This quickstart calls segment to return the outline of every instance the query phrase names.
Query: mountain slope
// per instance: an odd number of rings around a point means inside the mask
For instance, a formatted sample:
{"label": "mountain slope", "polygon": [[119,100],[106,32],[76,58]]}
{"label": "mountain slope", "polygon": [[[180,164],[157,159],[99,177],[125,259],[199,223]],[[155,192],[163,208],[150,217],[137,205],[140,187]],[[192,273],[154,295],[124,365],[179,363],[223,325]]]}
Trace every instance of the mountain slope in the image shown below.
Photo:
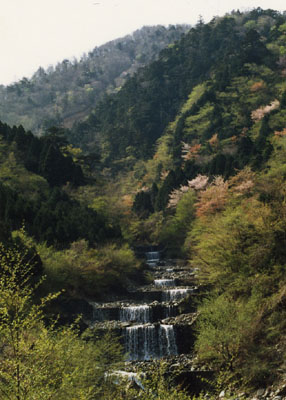
{"label": "mountain slope", "polygon": [[[211,90],[224,90],[235,76],[239,76],[244,66],[248,64],[264,65],[274,71],[279,69],[277,64],[280,56],[283,65],[283,47],[277,43],[283,35],[279,30],[285,20],[283,16],[271,10],[264,11],[259,9],[246,14],[234,13],[223,18],[215,19],[208,24],[200,23],[187,34],[180,41],[161,52],[158,60],[138,72],[130,79],[126,83],[117,94],[110,95],[99,104],[86,122],[80,124],[72,130],[72,141],[78,144],[87,146],[95,142],[100,142],[102,158],[106,165],[115,169],[123,165],[134,165],[137,159],[146,159],[153,155],[157,139],[161,137],[170,122],[174,119],[195,86],[208,80],[214,86],[206,94],[213,102]],[[214,119],[209,128],[210,132],[220,126],[220,121]],[[213,109],[209,117],[216,116],[217,110]],[[241,127],[245,122],[240,122]]]}
{"label": "mountain slope", "polygon": [[49,67],[46,71],[42,68],[38,69],[31,79],[24,78],[20,81],[6,87],[0,85],[0,116],[1,120],[11,125],[16,124],[22,124],[25,129],[31,129],[35,132],[39,132],[53,125],[61,124],[67,127],[71,127],[75,120],[84,118],[93,108],[99,99],[107,92],[111,93],[118,89],[134,72],[156,58],[160,50],[179,39],[188,28],[188,26],[165,26],[145,27],[136,31],[131,35],[110,42],[95,49],[82,57],[80,61],[73,61],[65,60],[54,67]]}
{"label": "mountain slope", "polygon": [[[65,250],[56,251],[42,243],[38,244],[51,287],[67,287],[70,294],[81,293],[90,298],[117,293],[128,285],[128,278],[138,274],[138,264],[128,246],[118,249],[115,244],[118,238],[132,245],[159,245],[170,258],[184,257],[198,283],[199,311],[193,328],[196,338],[192,371],[212,370],[213,398],[217,398],[221,390],[226,390],[226,397],[258,398],[257,389],[265,388],[264,398],[274,399],[285,395],[286,323],[286,109],[286,13],[257,9],[246,13],[235,12],[206,24],[201,22],[179,41],[161,52],[158,60],[136,73],[117,93],[106,96],[86,121],[76,124],[71,131],[56,130],[88,150],[99,149],[102,160],[96,176],[96,182],[77,173],[74,164],[87,169],[84,161],[94,162],[89,155],[82,157],[81,150],[63,144],[63,137],[48,136],[35,139],[21,128],[11,128],[1,124],[0,161],[0,224],[6,228],[0,231],[4,239],[6,231],[19,228],[22,218],[26,219],[28,231],[36,241],[46,241]],[[195,306],[192,293],[180,306],[180,312],[187,312]],[[110,242],[102,250],[99,245],[106,241]],[[72,163],[64,159],[72,156]],[[91,185],[75,187],[87,182]],[[96,247],[88,247],[87,240]],[[121,235],[115,228],[121,226]]]}

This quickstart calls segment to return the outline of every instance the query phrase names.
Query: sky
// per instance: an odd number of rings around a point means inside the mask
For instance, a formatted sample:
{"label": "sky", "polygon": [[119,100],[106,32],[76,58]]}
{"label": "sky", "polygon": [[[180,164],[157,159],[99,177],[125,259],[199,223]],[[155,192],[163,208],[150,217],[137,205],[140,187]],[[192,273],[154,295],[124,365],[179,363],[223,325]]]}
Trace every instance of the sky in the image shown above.
{"label": "sky", "polygon": [[44,69],[65,59],[79,58],[85,53],[102,44],[130,33],[146,25],[164,25],[185,23],[194,25],[201,15],[205,22],[209,22],[214,16],[221,16],[234,9],[243,11],[258,7],[265,9],[269,8],[280,11],[286,10],[286,0],[127,0],[0,0],[0,49],[1,53],[0,72],[0,84],[7,85],[24,77],[30,77],[41,65]]}

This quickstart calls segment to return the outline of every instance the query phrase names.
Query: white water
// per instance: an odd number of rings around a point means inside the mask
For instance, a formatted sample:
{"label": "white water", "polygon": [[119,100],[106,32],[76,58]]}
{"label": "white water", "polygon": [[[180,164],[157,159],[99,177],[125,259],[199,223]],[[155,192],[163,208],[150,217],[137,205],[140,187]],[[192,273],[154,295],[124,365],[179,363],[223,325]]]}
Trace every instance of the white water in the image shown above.
{"label": "white water", "polygon": [[157,342],[155,326],[153,325],[138,325],[126,328],[125,349],[128,355],[128,361],[139,360],[150,360],[156,358],[157,354]]}
{"label": "white water", "polygon": [[166,286],[176,286],[176,283],[174,279],[155,279],[154,281],[154,285],[157,286],[161,286],[159,287]]}
{"label": "white water", "polygon": [[146,252],[146,257],[148,261],[159,261],[160,257],[160,253],[158,251],[155,251],[151,252]]}
{"label": "white water", "polygon": [[135,381],[138,386],[142,389],[145,390],[141,380],[145,375],[146,374],[141,373],[140,375],[137,373],[118,370],[110,372],[104,374],[105,380],[110,379],[116,384],[120,384],[122,380]]}
{"label": "white water", "polygon": [[188,288],[186,289],[173,289],[167,290],[162,293],[162,300],[165,301],[175,301],[180,300],[184,298],[189,294],[193,292],[193,290],[192,288]]}
{"label": "white water", "polygon": [[169,306],[165,306],[164,313],[164,318],[166,318],[173,317],[177,315],[177,309],[176,307],[172,305],[167,305]]}
{"label": "white water", "polygon": [[147,252],[145,253],[146,257],[147,263],[149,266],[156,266],[158,261],[160,260],[160,253],[158,251],[154,251],[152,252]]}
{"label": "white water", "polygon": [[150,318],[151,310],[150,306],[145,305],[135,306],[122,307],[120,310],[120,321],[124,322],[131,321],[135,321],[140,323],[146,323],[150,322]]}
{"label": "white water", "polygon": [[[160,252],[152,251],[145,254],[147,263],[155,269],[156,273],[156,278],[162,279],[154,279],[153,284],[146,290],[156,293],[156,300],[153,304],[148,299],[147,304],[133,305],[127,305],[125,301],[120,304],[119,301],[112,303],[101,304],[94,303],[94,320],[98,322],[108,320],[118,320],[129,323],[121,325],[124,332],[124,345],[129,361],[134,361],[158,359],[169,356],[173,356],[178,354],[178,350],[176,342],[176,327],[168,324],[173,320],[163,320],[166,318],[175,317],[178,313],[178,308],[176,302],[184,298],[197,289],[193,287],[186,287],[176,286],[176,279],[164,279],[164,277],[180,277],[181,275],[174,272],[176,268],[172,266],[168,268],[156,268],[160,259]],[[158,300],[158,296],[161,296],[161,304]],[[175,273],[167,275],[166,272],[171,273]]]}
{"label": "white water", "polygon": [[174,329],[172,325],[160,325],[159,328],[154,325],[138,325],[126,328],[125,345],[125,349],[128,355],[128,361],[145,360],[157,359],[163,357],[178,354]]}
{"label": "white water", "polygon": [[162,356],[171,355],[177,355],[178,353],[173,325],[160,325],[159,338],[160,336],[160,352]]}

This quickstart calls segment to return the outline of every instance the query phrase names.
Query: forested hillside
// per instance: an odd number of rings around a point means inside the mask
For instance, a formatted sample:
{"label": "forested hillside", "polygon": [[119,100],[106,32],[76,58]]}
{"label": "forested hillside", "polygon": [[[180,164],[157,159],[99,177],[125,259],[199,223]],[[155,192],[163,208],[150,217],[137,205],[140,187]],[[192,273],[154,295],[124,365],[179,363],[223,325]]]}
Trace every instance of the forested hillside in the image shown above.
{"label": "forested hillside", "polygon": [[199,361],[216,372],[218,387],[242,387],[247,390],[276,382],[283,376],[285,350],[284,346],[285,234],[284,220],[285,108],[285,82],[286,16],[273,11],[258,9],[245,14],[235,12],[206,24],[200,22],[177,44],[161,52],[159,60],[134,75],[118,93],[101,102],[85,124],[79,125],[74,133],[77,143],[94,144],[100,148],[105,175],[115,175],[123,199],[128,195],[135,200],[123,230],[126,237],[135,242],[160,244],[173,256],[187,256],[192,267],[198,268],[205,299],[199,307],[200,313],[197,324],[197,340],[195,346]]}
{"label": "forested hillside", "polygon": [[66,127],[71,127],[75,121],[81,120],[91,112],[98,100],[102,98],[105,93],[112,93],[120,89],[127,79],[134,74],[137,70],[156,58],[162,49],[179,39],[183,33],[187,31],[188,27],[179,25],[166,27],[162,26],[144,27],[130,35],[95,48],[79,60],[65,60],[55,66],[51,66],[45,71],[41,66],[30,79],[25,78],[6,87],[0,85],[0,119],[9,124],[22,124],[25,129],[32,129],[34,133],[42,133],[53,125],[62,125]]}
{"label": "forested hillside", "polygon": [[[0,310],[5,321],[5,341],[9,342],[9,316],[15,309],[3,301],[10,296],[4,286],[21,289],[20,299],[27,295],[19,269],[24,258],[30,282],[45,274],[46,279],[41,290],[36,289],[35,305],[41,296],[64,289],[63,302],[74,300],[110,301],[124,295],[138,283],[148,284],[153,269],[143,268],[132,249],[154,246],[161,249],[167,259],[183,259],[197,281],[196,298],[192,294],[179,304],[180,312],[187,315],[196,307],[197,312],[192,314],[191,337],[195,337],[189,356],[192,362],[188,372],[198,369],[211,374],[203,382],[210,398],[243,399],[262,398],[255,392],[262,387],[265,399],[285,398],[286,228],[286,14],[259,8],[245,13],[234,12],[205,24],[202,20],[179,40],[161,51],[157,60],[139,70],[119,88],[103,97],[85,121],[77,121],[70,130],[53,126],[40,138],[20,126],[11,128],[4,123],[0,123],[0,237],[4,247],[0,247],[1,276],[0,283],[0,305],[5,304]],[[147,390],[98,383],[107,369],[114,367],[122,360],[115,339],[99,340],[97,352],[91,342],[97,339],[95,332],[87,332],[83,341],[73,330],[68,330],[69,343],[75,354],[73,365],[81,366],[91,346],[95,358],[94,367],[87,363],[89,370],[76,369],[75,380],[69,379],[65,393],[65,374],[58,383],[61,399],[74,388],[85,399],[150,399],[150,395],[173,400],[190,400],[192,395],[169,384],[161,370],[157,369],[145,382]],[[52,336],[64,354],[59,332],[51,331],[43,316],[35,327],[27,327],[30,344],[34,330],[46,334],[46,345]],[[60,314],[59,325],[72,319],[59,299],[54,304]],[[5,382],[14,382],[12,374],[0,375],[0,390],[5,390]],[[91,382],[91,369],[97,380],[88,393],[83,382]],[[115,347],[112,358],[106,351],[104,346],[112,341]],[[37,361],[39,355],[31,344],[30,352]],[[47,307],[42,315],[50,315],[52,307]],[[12,356],[8,354],[6,372]],[[70,102],[67,111],[75,112]],[[76,67],[66,64],[68,72]],[[26,256],[21,258],[12,256],[20,253]],[[53,398],[47,388],[47,399]],[[51,352],[46,351],[51,364]]]}
{"label": "forested hillside", "polygon": [[[201,102],[215,102],[215,90],[222,91],[232,84],[232,79],[244,76],[246,80],[251,76],[259,80],[258,71],[251,71],[251,67],[264,65],[269,70],[269,80],[272,72],[284,69],[284,65],[283,18],[273,11],[257,10],[246,14],[233,13],[225,18],[214,19],[211,23],[205,24],[201,21],[179,42],[161,52],[158,60],[136,74],[127,82],[117,94],[109,96],[98,105],[86,123],[80,124],[73,132],[73,140],[82,144],[87,144],[97,140],[101,141],[102,158],[108,164],[114,165],[114,161],[131,164],[138,159],[147,158],[154,154],[156,140],[161,137],[170,122],[174,120],[193,89],[196,85],[204,83],[207,89]],[[217,109],[210,108],[208,116],[215,115],[217,119],[208,127],[209,135],[214,134],[221,123],[217,114]],[[194,113],[196,107],[201,106],[195,98],[196,103],[190,112]],[[246,126],[245,121],[239,121],[240,125],[236,129]],[[253,110],[244,109],[246,115]]]}
{"label": "forested hillside", "polygon": [[[138,179],[137,191],[133,192],[133,213],[138,216],[132,221],[130,230],[138,240],[163,244],[172,256],[186,255],[192,268],[198,268],[202,292],[205,298],[200,304],[196,330],[197,337],[195,348],[198,361],[215,372],[218,391],[228,388],[230,392],[242,387],[246,391],[283,381],[285,353],[284,319],[285,307],[285,192],[285,82],[286,16],[269,10],[258,9],[246,14],[235,13],[207,24],[199,23],[176,47],[162,52],[159,60],[133,78],[111,102],[113,115],[119,115],[113,123],[121,130],[111,130],[109,115],[109,109],[103,102],[98,117],[106,165],[115,173],[122,170]],[[131,81],[136,86],[158,66],[157,77],[147,89],[141,87],[136,101],[132,96]],[[143,108],[146,91],[153,88],[156,95],[160,89],[164,95],[151,111]],[[145,111],[140,116],[141,121],[149,121],[141,127],[134,115],[137,106]],[[181,68],[178,81],[171,73],[175,67]],[[120,108],[123,101],[127,102],[126,113]],[[120,148],[123,136],[127,143]],[[115,114],[118,107],[122,112]],[[132,98],[134,106],[130,108]]]}

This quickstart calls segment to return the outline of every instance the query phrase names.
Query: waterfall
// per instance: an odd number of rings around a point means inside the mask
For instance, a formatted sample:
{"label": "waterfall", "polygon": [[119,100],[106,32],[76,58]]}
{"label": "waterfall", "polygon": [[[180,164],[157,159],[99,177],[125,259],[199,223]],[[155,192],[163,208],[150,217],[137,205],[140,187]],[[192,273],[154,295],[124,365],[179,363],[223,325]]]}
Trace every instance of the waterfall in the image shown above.
{"label": "waterfall", "polygon": [[177,314],[177,307],[176,307],[173,305],[169,305],[165,307],[164,312],[164,318],[175,317]]}
{"label": "waterfall", "polygon": [[160,260],[160,253],[157,251],[153,251],[151,252],[147,252],[145,253],[146,257],[147,263],[149,266],[156,266],[158,261]]}
{"label": "waterfall", "polygon": [[[153,282],[148,285],[132,289],[129,297],[118,300],[105,303],[99,303],[91,302],[94,311],[93,316],[92,327],[100,329],[105,329],[104,321],[112,321],[112,323],[107,323],[105,328],[113,327],[123,333],[124,350],[127,355],[127,361],[146,361],[169,357],[178,355],[178,348],[181,353],[182,346],[178,344],[185,336],[184,329],[179,328],[182,320],[175,318],[180,312],[178,303],[191,293],[195,293],[197,288],[194,286],[193,275],[190,274],[190,269],[186,267],[175,266],[170,261],[166,261],[159,266],[160,256],[160,251],[150,251],[145,253],[146,261],[153,269]],[[158,247],[150,248],[152,250]],[[150,274],[151,267],[148,271]]]}
{"label": "waterfall", "polygon": [[160,354],[162,357],[172,355],[176,355],[178,354],[176,342],[174,329],[173,325],[160,325],[159,333],[160,341],[159,339],[160,349]]}
{"label": "waterfall", "polygon": [[162,300],[165,301],[176,301],[182,299],[188,295],[188,294],[193,292],[193,290],[192,288],[188,288],[186,289],[175,289],[167,290],[162,293]]}
{"label": "waterfall", "polygon": [[150,306],[145,305],[135,306],[122,307],[120,310],[120,321],[125,322],[130,321],[134,321],[143,323],[147,323],[151,321],[151,310]]}
{"label": "waterfall", "polygon": [[157,251],[154,251],[150,252],[146,252],[146,257],[148,261],[159,261],[160,257],[160,253]]}
{"label": "waterfall", "polygon": [[125,349],[128,354],[128,361],[146,360],[157,359],[159,358],[178,354],[174,330],[173,325],[160,325],[159,327],[155,327],[155,325],[138,325],[126,328],[125,339]]}
{"label": "waterfall", "polygon": [[156,329],[154,325],[139,325],[126,328],[125,343],[125,349],[128,354],[128,361],[143,360],[150,360],[158,357],[158,339],[156,333]]}
{"label": "waterfall", "polygon": [[94,307],[93,308],[93,321],[104,321],[105,317],[103,312],[102,309]]}
{"label": "waterfall", "polygon": [[154,285],[157,286],[176,286],[176,284],[175,279],[155,279],[154,281]]}

